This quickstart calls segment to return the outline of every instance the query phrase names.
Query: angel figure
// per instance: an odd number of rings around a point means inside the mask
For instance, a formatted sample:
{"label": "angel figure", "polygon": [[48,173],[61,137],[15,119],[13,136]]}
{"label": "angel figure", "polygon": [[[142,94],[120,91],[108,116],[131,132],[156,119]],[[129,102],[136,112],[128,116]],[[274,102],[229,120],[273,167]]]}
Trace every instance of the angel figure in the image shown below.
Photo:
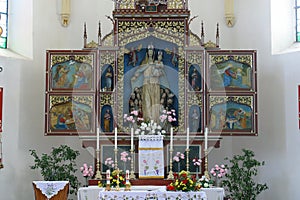
{"label": "angel figure", "polygon": [[131,48],[129,51],[128,49],[126,54],[130,55],[129,56],[129,59],[128,66],[131,65],[134,67],[135,67],[138,62],[138,57],[137,52],[139,52],[142,48],[142,44],[141,44],[137,47],[131,47]]}

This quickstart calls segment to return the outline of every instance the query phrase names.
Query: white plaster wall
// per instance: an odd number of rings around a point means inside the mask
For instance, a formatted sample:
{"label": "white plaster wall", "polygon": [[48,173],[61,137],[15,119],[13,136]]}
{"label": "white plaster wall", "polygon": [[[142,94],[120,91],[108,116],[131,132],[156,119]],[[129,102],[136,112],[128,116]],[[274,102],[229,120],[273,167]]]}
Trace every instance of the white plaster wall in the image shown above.
{"label": "white plaster wall", "polygon": [[[270,0],[235,1],[236,25],[232,28],[228,28],[224,22],[223,0],[190,0],[191,16],[199,15],[191,24],[191,28],[194,33],[200,33],[200,22],[204,20],[206,41],[215,39],[216,23],[220,23],[220,45],[222,49],[256,49],[258,53],[258,89],[259,137],[225,137],[221,142],[221,147],[212,151],[209,158],[209,166],[223,162],[224,157],[232,157],[235,153],[240,153],[242,148],[252,149],[257,154],[257,159],[266,161],[266,166],[262,168],[257,179],[261,182],[267,182],[270,189],[261,194],[259,199],[277,199],[296,200],[300,193],[298,189],[298,182],[300,174],[295,171],[300,163],[298,152],[300,151],[297,109],[297,86],[300,81],[299,73],[300,69],[298,58],[300,53],[287,54],[275,56],[271,54]],[[103,36],[111,31],[112,27],[111,22],[104,16],[112,14],[113,4],[111,0],[72,0],[70,25],[66,28],[61,26],[58,13],[59,9],[57,5],[60,1],[46,0],[33,1],[33,24],[32,28],[33,42],[33,60],[17,60],[0,57],[0,65],[4,65],[4,71],[0,73],[0,85],[4,87],[4,126],[3,139],[4,169],[0,170],[0,189],[1,199],[8,200],[33,200],[33,192],[31,182],[42,178],[37,171],[30,170],[29,166],[34,162],[29,153],[29,149],[36,149],[40,152],[49,152],[50,148],[62,144],[67,144],[76,149],[80,150],[81,154],[77,163],[80,167],[84,162],[93,163],[93,155],[81,147],[81,142],[78,137],[43,137],[44,120],[45,53],[47,49],[81,49],[83,45],[83,23],[87,22],[88,41],[97,41],[98,23],[101,19]],[[80,173],[77,174],[83,183]]]}

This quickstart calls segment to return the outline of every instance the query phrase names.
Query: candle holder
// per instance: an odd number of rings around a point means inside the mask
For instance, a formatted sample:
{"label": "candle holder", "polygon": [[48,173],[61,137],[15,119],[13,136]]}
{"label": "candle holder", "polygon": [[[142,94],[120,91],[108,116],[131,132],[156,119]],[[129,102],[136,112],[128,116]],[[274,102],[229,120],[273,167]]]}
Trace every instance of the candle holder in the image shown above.
{"label": "candle holder", "polygon": [[134,149],[130,149],[131,155],[131,170],[129,178],[131,179],[135,179],[136,178],[134,172]]}
{"label": "candle holder", "polygon": [[110,183],[107,183],[106,186],[105,191],[111,191]]}
{"label": "candle holder", "polygon": [[114,160],[115,166],[116,171],[118,168],[118,162],[117,157],[118,149],[116,148],[114,149],[115,157],[115,162]]}
{"label": "candle holder", "polygon": [[120,180],[119,175],[120,177],[120,172],[119,168],[116,169],[117,175],[117,184],[115,189],[116,191],[120,191],[120,185],[119,184]]}
{"label": "candle holder", "polygon": [[186,149],[186,171],[189,172],[189,153],[190,149]]}
{"label": "candle holder", "polygon": [[99,155],[100,151],[98,148],[96,151],[97,160],[96,167],[97,168],[96,171],[97,169],[96,173],[95,178],[99,180],[103,180],[102,179],[100,168],[100,162]]}
{"label": "candle holder", "polygon": [[205,156],[205,168],[204,175],[207,179],[211,179],[210,178],[208,171],[208,153],[207,149],[204,150]]}
{"label": "candle holder", "polygon": [[170,148],[169,153],[170,151],[170,168],[169,173],[167,179],[169,180],[173,180],[174,178],[173,172],[172,169],[173,165],[172,167],[172,159],[173,149]]}

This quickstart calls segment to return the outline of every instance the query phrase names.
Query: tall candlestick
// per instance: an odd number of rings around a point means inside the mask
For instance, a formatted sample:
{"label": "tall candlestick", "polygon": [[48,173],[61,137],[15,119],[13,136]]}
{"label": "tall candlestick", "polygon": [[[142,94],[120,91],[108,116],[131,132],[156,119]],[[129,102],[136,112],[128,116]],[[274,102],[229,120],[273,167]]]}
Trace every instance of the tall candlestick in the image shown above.
{"label": "tall candlestick", "polygon": [[170,149],[173,149],[173,127],[171,127],[170,136]]}
{"label": "tall candlestick", "polygon": [[117,149],[117,127],[115,127],[115,149]]}
{"label": "tall candlestick", "polygon": [[206,126],[204,134],[205,138],[205,150],[207,150],[208,146],[208,129]]}
{"label": "tall candlestick", "polygon": [[187,128],[187,136],[186,145],[186,149],[189,149],[189,128]]}
{"label": "tall candlestick", "polygon": [[99,128],[97,128],[97,142],[96,140],[97,144],[97,150],[99,150]]}
{"label": "tall candlestick", "polygon": [[131,129],[131,148],[133,151],[133,142],[134,144],[133,133],[134,131],[132,127]]}

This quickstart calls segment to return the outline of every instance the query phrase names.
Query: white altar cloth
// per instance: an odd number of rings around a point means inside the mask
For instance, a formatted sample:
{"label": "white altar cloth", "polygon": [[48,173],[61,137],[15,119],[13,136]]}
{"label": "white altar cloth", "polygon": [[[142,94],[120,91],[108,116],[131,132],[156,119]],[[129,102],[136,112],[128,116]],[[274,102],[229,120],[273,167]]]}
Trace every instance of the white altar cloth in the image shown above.
{"label": "white altar cloth", "polygon": [[[83,187],[79,188],[77,196],[78,198],[78,200],[98,200],[99,194],[100,191],[104,191],[104,188],[101,188],[97,186],[90,186],[88,187]],[[207,197],[207,200],[223,200],[224,196],[225,196],[223,188],[202,188],[201,191],[205,192]],[[165,186],[132,186],[132,189],[136,191],[141,190],[145,190],[145,189],[154,191],[157,190],[165,191]]]}
{"label": "white altar cloth", "polygon": [[195,192],[191,192],[167,191],[165,186],[132,186],[131,191],[100,191],[99,194],[99,200],[150,200],[167,200],[165,199],[172,200],[182,199],[187,200],[207,200],[206,193],[202,191]]}
{"label": "white altar cloth", "polygon": [[69,182],[67,181],[33,181],[33,182],[36,186],[42,193],[43,194],[49,199],[55,195],[66,186]]}

